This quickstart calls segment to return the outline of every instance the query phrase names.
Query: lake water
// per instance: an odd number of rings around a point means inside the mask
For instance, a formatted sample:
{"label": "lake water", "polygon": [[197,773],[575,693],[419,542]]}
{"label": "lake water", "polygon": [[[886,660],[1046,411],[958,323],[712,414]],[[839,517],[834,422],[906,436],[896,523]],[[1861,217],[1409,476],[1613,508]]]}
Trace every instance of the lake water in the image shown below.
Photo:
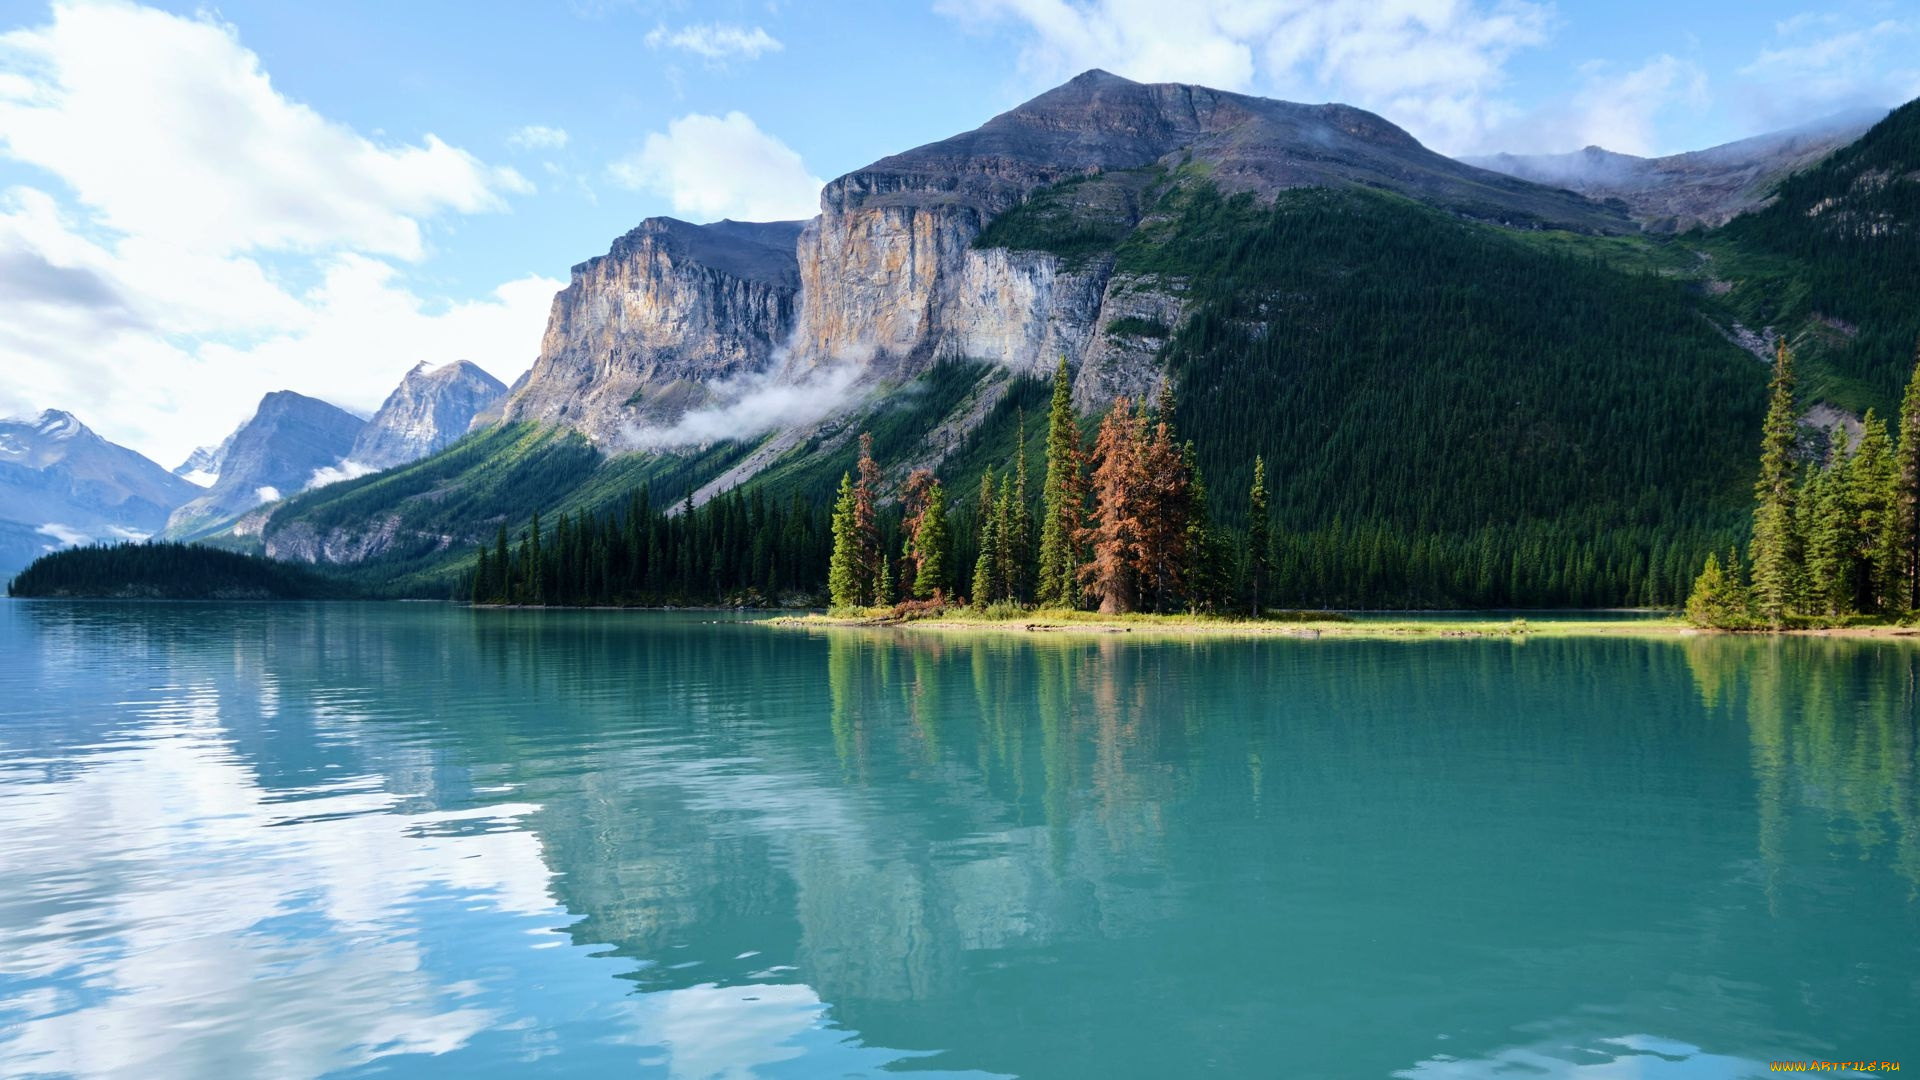
{"label": "lake water", "polygon": [[1066,1077],[1747,1077],[1775,1059],[1920,1059],[1920,648],[1820,640],[1168,641],[783,630],[692,615],[467,611],[440,605],[239,606],[0,603],[0,1074],[105,1077],[521,1076],[776,1077],[931,1075]]}

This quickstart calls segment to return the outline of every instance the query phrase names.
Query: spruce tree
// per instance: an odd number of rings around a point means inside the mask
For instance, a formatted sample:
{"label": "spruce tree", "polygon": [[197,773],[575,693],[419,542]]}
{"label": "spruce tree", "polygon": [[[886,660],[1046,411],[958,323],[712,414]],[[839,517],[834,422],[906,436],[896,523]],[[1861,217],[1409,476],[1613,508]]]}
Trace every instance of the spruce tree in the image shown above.
{"label": "spruce tree", "polygon": [[1855,610],[1859,556],[1856,516],[1849,479],[1847,439],[1844,427],[1835,430],[1829,461],[1802,489],[1804,534],[1806,604],[1808,613],[1831,616],[1850,614]]}
{"label": "spruce tree", "polygon": [[1029,500],[1025,416],[1023,409],[1018,417],[1015,474],[1009,495],[1010,505],[1006,528],[1008,594],[1010,599],[1025,603],[1032,595],[1033,533],[1032,511]]}
{"label": "spruce tree", "polygon": [[1855,519],[1855,535],[1858,542],[1855,609],[1875,614],[1899,611],[1899,572],[1894,505],[1897,473],[1886,425],[1869,409],[1864,420],[1863,434],[1848,463],[1848,488]]}
{"label": "spruce tree", "polygon": [[1078,605],[1080,561],[1077,537],[1084,511],[1084,494],[1080,461],[1080,434],[1071,399],[1071,380],[1066,359],[1062,356],[1054,374],[1046,450],[1046,462],[1035,596],[1039,606],[1070,608]]}
{"label": "spruce tree", "polygon": [[1915,369],[1906,387],[1899,416],[1890,544],[1896,554],[1894,589],[1901,613],[1920,610],[1920,345],[1916,345]]}
{"label": "spruce tree", "polygon": [[487,590],[490,584],[491,573],[486,545],[482,544],[479,548],[475,568],[473,572],[470,600],[474,605],[487,603]]}
{"label": "spruce tree", "polygon": [[1254,464],[1253,478],[1249,494],[1249,521],[1247,538],[1246,573],[1250,615],[1255,618],[1260,617],[1264,591],[1271,573],[1270,530],[1270,516],[1264,459],[1257,455]]}
{"label": "spruce tree", "polygon": [[945,555],[948,539],[944,488],[935,480],[927,490],[924,509],[920,515],[912,542],[917,562],[914,584],[914,597],[927,601],[943,595],[946,588]]}
{"label": "spruce tree", "polygon": [[1139,594],[1141,503],[1145,483],[1142,457],[1146,441],[1141,429],[1145,420],[1136,415],[1128,399],[1118,398],[1099,429],[1094,452],[1093,486],[1094,508],[1091,522],[1079,531],[1075,540],[1091,553],[1090,561],[1079,570],[1087,594],[1098,600],[1101,614],[1129,613],[1137,609]]}
{"label": "spruce tree", "polygon": [[863,601],[859,565],[859,540],[857,534],[854,487],[851,475],[844,472],[831,520],[833,542],[828,575],[830,602],[834,608],[849,608],[861,606]]}
{"label": "spruce tree", "polygon": [[1737,628],[1745,625],[1748,619],[1749,594],[1739,581],[1737,566],[1733,566],[1730,553],[1728,570],[1724,570],[1717,555],[1710,553],[1703,571],[1696,580],[1686,603],[1686,617],[1696,625],[1719,628]]}
{"label": "spruce tree", "polygon": [[860,453],[856,468],[858,474],[853,488],[854,498],[857,569],[868,599],[880,577],[885,554],[880,538],[877,507],[881,478],[880,470],[872,456],[872,435],[864,432],[860,438]]}
{"label": "spruce tree", "polygon": [[1795,464],[1793,453],[1797,434],[1792,357],[1783,340],[1779,345],[1770,390],[1770,402],[1763,429],[1760,475],[1755,485],[1756,501],[1749,556],[1756,607],[1761,618],[1776,627],[1782,624],[1795,599],[1798,556],[1795,533]]}
{"label": "spruce tree", "polygon": [[979,552],[974,569],[972,585],[972,602],[974,607],[983,610],[996,599],[996,585],[1001,579],[1000,567],[997,562],[1001,549],[996,508],[998,500],[992,471],[990,467],[982,475],[978,512],[978,532]]}

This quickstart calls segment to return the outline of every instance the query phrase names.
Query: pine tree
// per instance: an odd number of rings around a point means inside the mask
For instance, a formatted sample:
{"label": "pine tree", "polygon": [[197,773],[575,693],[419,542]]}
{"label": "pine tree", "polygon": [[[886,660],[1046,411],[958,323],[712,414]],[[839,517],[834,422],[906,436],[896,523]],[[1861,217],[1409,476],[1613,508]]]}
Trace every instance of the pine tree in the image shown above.
{"label": "pine tree", "polygon": [[1916,345],[1915,369],[1906,387],[1899,416],[1890,544],[1896,554],[1894,587],[1900,612],[1920,611],[1920,345]]}
{"label": "pine tree", "polygon": [[1040,606],[1070,608],[1078,605],[1080,561],[1077,536],[1082,524],[1085,497],[1081,470],[1079,429],[1071,401],[1071,380],[1065,356],[1061,357],[1054,376],[1046,451],[1046,470],[1035,595]]}
{"label": "pine tree", "polygon": [[1076,540],[1090,552],[1092,558],[1079,571],[1087,595],[1098,600],[1101,614],[1129,613],[1137,609],[1140,524],[1138,516],[1144,482],[1141,458],[1144,441],[1140,422],[1127,398],[1119,398],[1102,423],[1096,439],[1092,479],[1094,507],[1092,522],[1078,531]]}
{"label": "pine tree", "polygon": [[978,531],[979,551],[974,570],[972,586],[972,602],[974,607],[983,610],[996,599],[996,585],[1002,579],[997,560],[1001,550],[997,526],[999,521],[995,511],[998,500],[992,471],[990,467],[982,475],[978,512],[979,527]]}
{"label": "pine tree", "polygon": [[1783,340],[1779,345],[1770,390],[1770,402],[1763,428],[1761,470],[1756,486],[1756,503],[1749,555],[1756,606],[1761,617],[1772,626],[1781,626],[1795,599],[1798,573],[1794,523],[1795,495],[1795,465],[1793,453],[1797,433],[1792,357]]}
{"label": "pine tree", "polygon": [[1008,593],[1010,599],[1024,602],[1032,596],[1033,522],[1029,500],[1025,416],[1023,409],[1018,416],[1015,472],[1011,490],[1007,493],[1010,503],[1006,529],[1006,537]]}
{"label": "pine tree", "polygon": [[489,566],[487,545],[482,544],[479,548],[472,580],[471,599],[472,604],[485,604],[488,598],[487,591],[491,578],[491,570]]}
{"label": "pine tree", "polygon": [[1177,442],[1168,418],[1172,412],[1171,390],[1163,386],[1157,422],[1151,422],[1144,414],[1137,419],[1136,436],[1141,441],[1136,464],[1139,470],[1138,499],[1133,514],[1137,522],[1137,573],[1153,610],[1169,610],[1187,593],[1184,575],[1190,557],[1187,545],[1192,499],[1191,476],[1184,448]]}
{"label": "pine tree", "polygon": [[1855,534],[1858,541],[1855,609],[1876,614],[1899,611],[1899,568],[1894,507],[1896,492],[1896,464],[1885,425],[1870,408],[1864,419],[1863,435],[1848,464],[1848,487],[1855,519]]}
{"label": "pine tree", "polygon": [[1260,618],[1264,590],[1267,586],[1271,572],[1270,533],[1270,514],[1266,481],[1266,469],[1263,457],[1256,455],[1252,482],[1249,494],[1249,521],[1247,537],[1246,572],[1250,615],[1255,618]]}
{"label": "pine tree", "polygon": [[837,608],[849,608],[863,606],[859,561],[859,539],[857,533],[856,499],[851,475],[844,472],[831,520],[833,541],[828,580],[831,605]]}
{"label": "pine tree", "polygon": [[533,512],[530,528],[530,543],[528,559],[528,570],[529,578],[528,599],[531,604],[542,605],[546,603],[546,561],[542,545],[542,532],[539,513],[537,509]]}
{"label": "pine tree", "polygon": [[1212,612],[1221,603],[1228,588],[1227,559],[1224,539],[1212,522],[1206,486],[1199,471],[1195,446],[1190,440],[1184,447],[1183,466],[1189,478],[1190,489],[1185,542],[1187,564],[1182,573],[1188,610]]}
{"label": "pine tree", "polygon": [[1849,614],[1854,611],[1856,567],[1859,547],[1848,475],[1847,439],[1844,428],[1836,428],[1828,465],[1817,472],[1801,490],[1806,599],[1808,613],[1831,616]]}
{"label": "pine tree", "polygon": [[914,580],[914,597],[925,600],[943,596],[946,588],[945,555],[948,539],[944,488],[935,479],[927,490],[923,512],[919,516],[912,542],[917,564]]}
{"label": "pine tree", "polygon": [[1695,582],[1686,603],[1686,617],[1696,625],[1719,628],[1737,628],[1745,625],[1749,617],[1749,594],[1739,581],[1737,567],[1732,566],[1732,554],[1729,558],[1730,571],[1724,571],[1717,555],[1710,552],[1704,569]]}
{"label": "pine tree", "polygon": [[495,603],[507,603],[511,601],[511,587],[509,545],[507,528],[503,521],[498,527],[495,543],[495,557],[488,597]]}
{"label": "pine tree", "polygon": [[[854,485],[856,552],[857,566],[864,589],[871,589],[879,580],[885,556],[880,539],[876,506],[881,484],[881,472],[872,456],[872,435],[864,432],[860,438],[860,454],[857,464],[857,479]],[[869,592],[863,599],[872,598]]]}

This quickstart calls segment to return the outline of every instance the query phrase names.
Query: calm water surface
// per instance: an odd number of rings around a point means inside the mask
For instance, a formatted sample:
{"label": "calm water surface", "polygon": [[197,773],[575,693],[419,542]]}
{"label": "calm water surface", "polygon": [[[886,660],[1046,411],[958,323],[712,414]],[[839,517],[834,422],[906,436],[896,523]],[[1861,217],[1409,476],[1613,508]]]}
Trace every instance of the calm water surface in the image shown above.
{"label": "calm water surface", "polygon": [[1915,756],[1920,649],[1898,643],[1727,640],[1159,642],[785,631],[697,616],[469,611],[433,605],[239,606],[0,603],[0,1075],[114,1077],[512,1076],[803,1077],[848,1075],[1726,1078],[1764,1075],[1773,1058],[1920,1060],[1920,783]]}

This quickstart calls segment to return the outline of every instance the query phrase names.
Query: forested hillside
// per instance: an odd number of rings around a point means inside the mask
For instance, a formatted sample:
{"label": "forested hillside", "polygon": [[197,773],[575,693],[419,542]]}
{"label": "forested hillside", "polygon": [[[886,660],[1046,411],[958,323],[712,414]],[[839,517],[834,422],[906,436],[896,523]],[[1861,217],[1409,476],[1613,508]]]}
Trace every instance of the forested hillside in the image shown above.
{"label": "forested hillside", "polygon": [[[1920,259],[1912,258],[1920,106],[1908,105],[1823,163],[1785,182],[1774,202],[1717,230],[1662,236],[1556,230],[1458,212],[1358,185],[1223,194],[1211,159],[1092,171],[1032,191],[971,235],[970,252],[1017,256],[996,265],[1066,293],[1076,280],[1112,281],[1102,302],[1127,313],[1093,323],[1123,381],[1166,378],[1171,412],[1223,543],[1240,554],[1226,573],[1244,577],[1253,461],[1266,461],[1274,603],[1304,606],[1517,606],[1678,604],[1708,553],[1743,545],[1772,342],[1787,340],[1801,356],[1802,400],[1844,420],[1873,406],[1889,416],[1920,327]],[[483,545],[493,560],[488,597],[523,599],[497,549],[500,531],[517,547],[536,512],[586,546],[641,551],[648,533],[738,537],[743,547],[661,585],[630,568],[613,598],[625,602],[824,591],[826,573],[753,553],[804,516],[814,543],[863,432],[873,435],[875,526],[888,548],[898,547],[907,473],[929,467],[952,499],[945,564],[965,571],[978,557],[990,504],[975,496],[987,471],[1010,476],[1023,427],[1029,471],[1039,468],[1038,422],[1049,395],[1041,370],[943,353],[930,360],[893,357],[843,410],[804,430],[669,452],[622,453],[561,429],[518,423],[480,432],[433,459],[293,498],[231,542],[290,558],[345,564],[352,579],[392,595],[464,595]],[[747,477],[735,500],[696,527],[674,523],[686,498],[725,490],[724,476]],[[1085,451],[1112,402],[1077,393]],[[629,527],[636,495],[655,524]]]}

